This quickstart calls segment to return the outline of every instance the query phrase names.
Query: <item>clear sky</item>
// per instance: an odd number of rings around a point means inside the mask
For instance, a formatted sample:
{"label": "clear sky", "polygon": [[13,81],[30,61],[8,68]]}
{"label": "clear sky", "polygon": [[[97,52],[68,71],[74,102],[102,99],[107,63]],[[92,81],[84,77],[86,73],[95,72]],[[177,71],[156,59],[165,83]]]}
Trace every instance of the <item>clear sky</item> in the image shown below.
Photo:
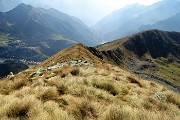
{"label": "clear sky", "polygon": [[4,4],[4,8],[5,7],[11,6],[16,7],[14,6],[22,2],[23,2],[27,4],[30,4],[37,7],[52,8],[58,9],[59,11],[64,12],[70,15],[77,17],[87,24],[89,25],[93,25],[94,24],[99,20],[105,16],[109,14],[113,11],[117,9],[119,9],[126,6],[127,5],[131,4],[138,3],[142,5],[149,5],[157,2],[161,0],[0,0],[0,4]]}

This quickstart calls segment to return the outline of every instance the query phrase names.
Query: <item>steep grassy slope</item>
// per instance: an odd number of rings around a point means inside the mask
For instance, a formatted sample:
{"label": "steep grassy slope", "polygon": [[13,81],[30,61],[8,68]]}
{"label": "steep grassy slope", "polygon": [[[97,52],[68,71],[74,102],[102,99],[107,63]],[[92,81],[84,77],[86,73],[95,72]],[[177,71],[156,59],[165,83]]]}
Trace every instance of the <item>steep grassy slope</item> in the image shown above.
{"label": "steep grassy slope", "polygon": [[19,119],[55,120],[112,120],[158,120],[160,119],[165,120],[169,119],[178,120],[180,116],[180,98],[179,94],[172,92],[165,87],[154,82],[147,81],[121,69],[119,67],[102,61],[87,50],[90,49],[82,45],[77,45],[67,49],[63,50],[50,58],[38,66],[35,67],[22,72],[16,75],[10,76],[0,81],[0,118],[5,120],[12,119],[12,120]]}

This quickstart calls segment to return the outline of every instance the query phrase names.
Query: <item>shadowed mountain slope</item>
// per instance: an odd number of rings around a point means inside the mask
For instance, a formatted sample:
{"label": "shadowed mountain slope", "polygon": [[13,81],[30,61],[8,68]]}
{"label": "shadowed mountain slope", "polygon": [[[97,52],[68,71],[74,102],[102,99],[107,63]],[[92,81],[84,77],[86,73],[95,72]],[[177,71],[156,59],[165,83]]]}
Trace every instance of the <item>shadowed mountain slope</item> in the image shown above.
{"label": "shadowed mountain slope", "polygon": [[[150,57],[155,59],[161,57],[165,57],[172,56],[177,59],[180,59],[180,33],[178,32],[168,32],[157,30],[149,30],[147,31],[141,32],[125,38],[107,43],[97,46],[97,49],[100,51],[114,51],[119,49],[119,50],[123,52],[123,49],[124,50],[129,51],[129,53],[132,53],[139,58],[141,58],[145,55],[149,55]],[[127,53],[125,53],[124,51],[124,54],[129,54]]]}
{"label": "shadowed mountain slope", "polygon": [[[97,38],[91,30],[82,22],[78,19],[74,17],[58,11],[54,9],[50,9],[36,8],[32,6],[24,4],[21,4],[9,11],[4,13],[0,12],[0,58],[7,59],[24,59],[30,61],[41,61],[45,59],[63,49],[71,46],[78,43],[82,43],[88,46],[96,45],[100,43]],[[30,55],[26,54],[30,53]]]}
{"label": "shadowed mountain slope", "polygon": [[[104,58],[129,70],[141,76],[142,77],[148,78],[152,78],[158,81],[163,81],[163,82],[168,84],[179,91],[180,89],[180,73],[179,75],[180,69],[179,70],[180,64],[180,33],[176,32],[169,32],[157,30],[151,30],[147,31],[141,32],[125,38],[97,46],[96,49],[102,53],[98,54],[104,57]],[[160,78],[163,77],[162,79]]]}
{"label": "shadowed mountain slope", "polygon": [[[30,42],[33,41],[39,42],[37,41],[42,41],[47,38],[53,34],[57,34],[62,35],[66,38],[72,39],[78,42],[84,43],[84,44],[88,45],[97,44],[97,42],[95,39],[95,37],[91,31],[86,25],[76,18],[63,13],[58,11],[54,9],[50,9],[36,8],[22,3],[13,9],[7,12],[3,13],[4,19],[8,20],[6,22],[7,26],[8,24],[8,29],[10,29],[10,33],[15,36],[22,38],[23,37],[26,39],[30,39],[29,43]],[[3,32],[7,32],[9,31],[5,31]]]}

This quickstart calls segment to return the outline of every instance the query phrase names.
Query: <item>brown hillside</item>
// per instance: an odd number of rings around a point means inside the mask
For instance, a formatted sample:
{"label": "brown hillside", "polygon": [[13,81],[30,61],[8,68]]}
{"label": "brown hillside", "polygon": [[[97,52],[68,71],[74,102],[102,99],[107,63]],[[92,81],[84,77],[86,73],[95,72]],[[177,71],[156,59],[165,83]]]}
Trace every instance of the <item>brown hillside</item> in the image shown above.
{"label": "brown hillside", "polygon": [[99,51],[101,55],[102,56],[108,60],[115,63],[128,70],[139,75],[144,78],[148,79],[152,79],[163,83],[178,91],[180,91],[180,58],[180,33],[176,32],[169,32],[157,30],[150,30],[142,32],[141,32],[125,38],[100,45],[96,47],[97,51]]}
{"label": "brown hillside", "polygon": [[90,50],[92,48],[89,48],[81,44],[76,44],[78,45],[75,45],[71,47],[65,49],[59,52],[46,60],[39,65],[35,67],[37,68],[40,67],[45,67],[49,66],[53,64],[61,63],[77,60],[85,60],[93,62],[93,64],[100,65],[98,64],[103,63],[102,59],[94,55],[93,54]]}

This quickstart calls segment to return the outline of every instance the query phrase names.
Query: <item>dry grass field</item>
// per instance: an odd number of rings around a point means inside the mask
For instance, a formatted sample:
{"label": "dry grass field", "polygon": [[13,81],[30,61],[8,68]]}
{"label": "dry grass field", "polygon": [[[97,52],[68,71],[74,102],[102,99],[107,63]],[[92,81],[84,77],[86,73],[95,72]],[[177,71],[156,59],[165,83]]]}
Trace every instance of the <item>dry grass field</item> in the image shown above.
{"label": "dry grass field", "polygon": [[0,81],[0,120],[160,120],[179,120],[180,116],[180,95],[157,83],[140,78],[126,71],[115,65],[100,59],[92,54],[85,46],[80,44],[64,50],[51,57],[39,65],[35,67],[26,70],[15,75],[10,75]]}
{"label": "dry grass field", "polygon": [[[25,119],[34,120],[160,120],[179,120],[180,116],[180,97],[178,93],[175,93],[156,83],[144,80],[129,73],[115,66],[108,64],[104,64],[104,66],[94,67],[96,66],[81,66],[77,67],[67,66],[57,69],[46,70],[34,68],[22,72],[16,75],[0,81],[0,119],[3,120],[27,120]],[[40,75],[37,73],[41,71]]]}

